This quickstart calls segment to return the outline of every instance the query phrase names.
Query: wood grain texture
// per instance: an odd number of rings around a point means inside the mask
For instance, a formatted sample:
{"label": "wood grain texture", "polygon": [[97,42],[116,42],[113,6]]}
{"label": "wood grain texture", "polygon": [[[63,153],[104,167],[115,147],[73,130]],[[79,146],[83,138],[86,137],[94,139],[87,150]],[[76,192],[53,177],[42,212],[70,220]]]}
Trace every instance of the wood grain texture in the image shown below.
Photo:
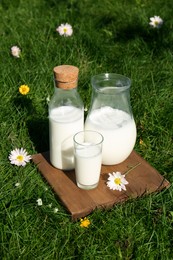
{"label": "wood grain texture", "polygon": [[[134,151],[133,151],[129,157],[122,163],[117,165],[110,166],[102,165],[100,179],[98,187],[92,190],[83,190],[77,187],[75,180],[75,171],[63,171],[55,168],[50,164],[49,157],[49,152],[41,153],[33,155],[32,158],[33,162],[37,165],[38,169],[42,175],[47,181],[51,186],[59,198],[71,215],[72,220],[76,220],[89,214],[96,208],[108,208],[113,207],[113,205],[127,200],[131,198],[136,198],[153,192],[157,192],[169,187],[170,183],[154,168],[150,164]],[[119,171],[122,173],[129,171],[126,178],[129,183],[126,187],[128,189],[125,191],[115,191],[111,190],[107,187],[106,182],[108,177],[108,173]]]}

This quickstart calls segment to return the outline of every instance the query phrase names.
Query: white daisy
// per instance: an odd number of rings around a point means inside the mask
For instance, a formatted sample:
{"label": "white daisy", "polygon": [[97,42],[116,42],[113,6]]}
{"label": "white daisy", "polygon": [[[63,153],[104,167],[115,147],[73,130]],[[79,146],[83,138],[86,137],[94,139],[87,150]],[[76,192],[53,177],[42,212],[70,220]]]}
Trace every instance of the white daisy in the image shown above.
{"label": "white daisy", "polygon": [[50,95],[48,95],[46,99],[47,105],[50,101]]}
{"label": "white daisy", "polygon": [[19,166],[23,166],[23,168],[26,164],[26,163],[30,161],[31,157],[30,154],[29,156],[25,149],[21,148],[22,149],[15,148],[17,149],[12,150],[8,158],[9,158],[9,159],[12,165],[13,164]]}
{"label": "white daisy", "polygon": [[37,201],[38,206],[42,206],[43,204],[42,200],[43,199],[39,198],[35,201]]}
{"label": "white daisy", "polygon": [[54,208],[54,213],[56,213],[60,210],[58,208]]}
{"label": "white daisy", "polygon": [[15,187],[19,187],[21,185],[18,181],[16,184],[15,182]]}
{"label": "white daisy", "polygon": [[18,46],[14,46],[12,47],[11,48],[11,54],[15,57],[19,58],[20,56],[21,51],[19,47]]}
{"label": "white daisy", "polygon": [[125,179],[125,175],[123,175],[119,172],[115,172],[111,173],[113,174],[109,173],[108,182],[107,180],[107,185],[110,189],[115,190],[117,190],[121,191],[122,190],[126,190],[126,189],[125,185],[128,184],[127,180]]}
{"label": "white daisy", "polygon": [[73,34],[73,30],[71,25],[67,23],[66,24],[62,24],[56,28],[56,31],[62,36],[66,36],[64,37],[71,36]]}
{"label": "white daisy", "polygon": [[48,207],[51,208],[52,207],[52,203],[48,204]]}
{"label": "white daisy", "polygon": [[155,16],[150,18],[150,23],[149,24],[154,28],[160,28],[162,26],[163,22],[163,21],[159,16]]}

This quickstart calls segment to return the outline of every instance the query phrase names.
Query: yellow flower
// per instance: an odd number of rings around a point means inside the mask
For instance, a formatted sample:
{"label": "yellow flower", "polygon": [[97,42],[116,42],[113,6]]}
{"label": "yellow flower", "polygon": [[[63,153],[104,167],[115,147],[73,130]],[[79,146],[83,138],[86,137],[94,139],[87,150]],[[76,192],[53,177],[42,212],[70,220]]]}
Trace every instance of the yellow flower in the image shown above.
{"label": "yellow flower", "polygon": [[80,227],[88,228],[88,227],[91,223],[89,219],[85,217],[85,218],[82,219],[81,217],[80,222]]}
{"label": "yellow flower", "polygon": [[144,143],[142,139],[140,139],[139,144],[142,145],[144,144],[142,143]]}
{"label": "yellow flower", "polygon": [[146,145],[142,139],[140,138],[139,144],[142,146],[146,146]]}
{"label": "yellow flower", "polygon": [[31,89],[27,86],[29,85],[22,85],[19,87],[19,91],[22,95],[26,95],[30,90]]}

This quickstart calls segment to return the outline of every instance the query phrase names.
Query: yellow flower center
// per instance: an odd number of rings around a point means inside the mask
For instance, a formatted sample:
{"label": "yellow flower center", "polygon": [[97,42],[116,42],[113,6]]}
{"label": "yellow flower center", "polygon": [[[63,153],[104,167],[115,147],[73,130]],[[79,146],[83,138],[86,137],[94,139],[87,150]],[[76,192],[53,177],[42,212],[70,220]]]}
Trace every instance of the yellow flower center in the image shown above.
{"label": "yellow flower center", "polygon": [[22,85],[19,87],[19,91],[22,95],[26,95],[30,90],[30,88],[26,85]]}
{"label": "yellow flower center", "polygon": [[80,220],[81,223],[80,226],[83,227],[87,228],[90,224],[90,220],[85,217],[85,218]]}
{"label": "yellow flower center", "polygon": [[18,161],[22,162],[24,159],[23,155],[18,155],[17,158]]}
{"label": "yellow flower center", "polygon": [[119,178],[115,178],[114,181],[115,184],[120,185],[121,183],[121,179]]}
{"label": "yellow flower center", "polygon": [[68,32],[67,31],[67,28],[64,28],[64,33]]}

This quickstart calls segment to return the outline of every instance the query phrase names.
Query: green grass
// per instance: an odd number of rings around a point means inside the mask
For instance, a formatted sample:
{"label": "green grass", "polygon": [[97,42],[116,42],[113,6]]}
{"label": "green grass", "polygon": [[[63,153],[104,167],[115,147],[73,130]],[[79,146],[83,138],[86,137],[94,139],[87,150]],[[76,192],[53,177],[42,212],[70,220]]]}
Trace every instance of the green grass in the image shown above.
{"label": "green grass", "polygon": [[[49,186],[41,177],[35,165],[31,162],[24,168],[11,165],[8,159],[9,152],[16,147],[23,147],[31,154],[45,151],[49,149],[48,136],[48,108],[46,98],[53,94],[53,67],[62,64],[71,64],[79,67],[80,71],[78,88],[85,105],[89,108],[91,93],[90,79],[92,75],[107,72],[112,72],[126,75],[132,79],[131,96],[131,101],[138,132],[135,150],[171,182],[173,181],[173,93],[172,89],[173,83],[173,35],[172,0],[143,1],[139,0],[85,0],[81,1],[73,0],[62,1],[52,0],[0,0],[0,32],[1,36],[0,47],[1,74],[0,79],[0,133],[1,139],[0,166],[0,255],[2,260],[25,259],[64,259],[78,259],[82,260],[95,259],[173,259],[173,205],[173,191],[172,186],[167,190],[115,206],[109,210],[96,210],[89,217],[91,224],[88,229],[82,229],[79,222],[72,222],[70,216]],[[70,23],[74,30],[72,37],[62,38],[56,31],[57,26],[66,22]],[[164,21],[163,27],[156,31],[149,26],[149,18],[155,15],[160,15]],[[18,59],[11,56],[10,49],[14,44],[22,49],[22,57]],[[28,84],[31,90],[27,96],[21,96],[18,91],[20,84]],[[39,197],[43,199],[43,206],[38,207],[36,201]],[[53,210],[56,206],[59,210],[56,214]],[[17,182],[21,183],[20,187],[14,187]],[[138,144],[141,138],[145,145]]]}

